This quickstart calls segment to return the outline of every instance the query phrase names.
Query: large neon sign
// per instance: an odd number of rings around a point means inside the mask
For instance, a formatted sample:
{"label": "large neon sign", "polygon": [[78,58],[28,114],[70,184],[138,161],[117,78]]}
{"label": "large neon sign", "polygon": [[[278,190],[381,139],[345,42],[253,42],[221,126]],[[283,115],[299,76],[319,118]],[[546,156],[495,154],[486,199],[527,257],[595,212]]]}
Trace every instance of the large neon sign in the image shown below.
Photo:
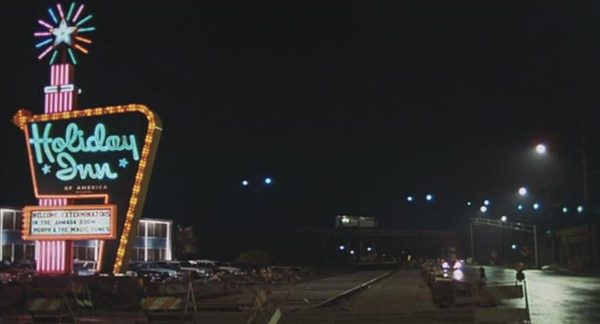
{"label": "large neon sign", "polygon": [[[43,165],[42,170],[45,174],[51,173],[51,165],[55,163],[62,169],[56,171],[56,178],[63,181],[68,181],[78,178],[83,181],[87,178],[102,180],[106,179],[116,179],[118,174],[109,162],[105,162],[90,164],[79,164],[73,154],[81,153],[114,152],[131,151],[131,158],[135,161],[139,161],[139,152],[135,135],[107,135],[105,124],[97,123],[92,134],[85,138],[85,131],[80,129],[77,123],[68,123],[63,137],[52,137],[52,123],[46,123],[42,135],[38,129],[38,123],[31,123],[31,137],[29,141],[34,148],[35,157],[38,165]],[[117,161],[119,167],[125,168],[129,163],[125,156]]]}
{"label": "large neon sign", "polygon": [[[118,205],[117,222],[117,232],[118,242],[106,242],[104,260],[115,259],[112,272],[123,272],[126,268],[129,253],[133,243],[131,236],[135,234],[132,230],[136,226],[140,216],[162,128],[159,117],[146,107],[141,105],[120,106],[88,109],[52,114],[32,115],[28,110],[19,110],[12,120],[25,133],[25,137],[36,198],[64,198],[78,200],[91,200],[95,203]],[[90,233],[87,238],[106,238],[106,236]],[[30,233],[23,232],[25,238],[34,239]],[[31,229],[31,224],[25,224],[24,229]]]}

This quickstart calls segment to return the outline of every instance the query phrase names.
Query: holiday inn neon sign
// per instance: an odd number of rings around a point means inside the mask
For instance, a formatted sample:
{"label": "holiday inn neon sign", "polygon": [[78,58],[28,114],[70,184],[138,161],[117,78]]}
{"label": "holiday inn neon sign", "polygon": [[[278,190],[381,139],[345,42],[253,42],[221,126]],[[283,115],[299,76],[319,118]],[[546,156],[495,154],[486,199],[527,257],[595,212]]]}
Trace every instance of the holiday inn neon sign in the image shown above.
{"label": "holiday inn neon sign", "polygon": [[[47,169],[46,160],[51,165],[56,163],[61,169],[56,172],[56,178],[62,181],[69,181],[78,177],[82,180],[88,179],[116,179],[118,175],[116,168],[106,161],[92,164],[88,163],[80,164],[73,155],[79,153],[96,153],[129,151],[134,162],[139,160],[139,152],[135,134],[123,135],[107,135],[106,127],[102,122],[95,125],[93,133],[86,137],[85,131],[80,129],[77,123],[68,123],[63,137],[51,137],[52,123],[46,123],[41,134],[37,123],[31,123],[31,137],[28,142],[33,146],[37,164],[42,165]],[[128,162],[125,157],[118,161],[119,166],[125,167]]]}
{"label": "holiday inn neon sign", "polygon": [[[81,217],[79,227],[67,228],[58,234],[73,237],[84,237],[88,239],[104,239],[117,238],[118,242],[107,241],[105,251],[107,261],[114,260],[112,266],[114,274],[125,272],[133,244],[133,238],[142,210],[162,128],[160,118],[144,105],[129,105],[77,110],[60,113],[33,115],[25,109],[18,110],[12,121],[24,132],[35,196],[39,199],[48,198],[63,198],[75,200],[75,205],[103,202],[98,206],[115,205],[116,232],[92,231],[100,225],[86,227],[88,219]],[[34,239],[37,225],[42,232],[46,222],[24,224],[24,238]],[[62,210],[55,210],[52,217],[55,221],[61,217],[73,217],[74,211],[68,213]],[[108,219],[105,213],[95,213],[105,216],[104,225]],[[52,235],[47,235],[45,239],[50,239]],[[37,220],[30,217],[28,221]]]}

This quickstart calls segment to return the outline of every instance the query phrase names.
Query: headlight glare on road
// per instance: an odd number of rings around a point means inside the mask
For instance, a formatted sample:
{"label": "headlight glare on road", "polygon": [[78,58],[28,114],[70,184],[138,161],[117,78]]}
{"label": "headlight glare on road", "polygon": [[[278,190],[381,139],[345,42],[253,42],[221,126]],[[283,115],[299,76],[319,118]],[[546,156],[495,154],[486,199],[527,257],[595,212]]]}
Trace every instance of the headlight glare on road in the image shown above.
{"label": "headlight glare on road", "polygon": [[464,278],[464,272],[463,274],[462,270],[454,270],[452,274],[453,279],[460,281],[461,280]]}

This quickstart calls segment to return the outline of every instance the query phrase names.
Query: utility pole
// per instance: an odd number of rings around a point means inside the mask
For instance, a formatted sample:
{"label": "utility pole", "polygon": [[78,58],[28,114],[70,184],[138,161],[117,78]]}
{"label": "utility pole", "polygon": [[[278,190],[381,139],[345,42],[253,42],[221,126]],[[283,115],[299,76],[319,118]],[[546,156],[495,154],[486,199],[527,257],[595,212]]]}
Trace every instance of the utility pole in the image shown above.
{"label": "utility pole", "polygon": [[588,230],[589,246],[589,262],[590,268],[595,267],[596,247],[593,230],[594,230],[592,213],[590,212],[589,195],[588,171],[587,162],[586,138],[585,133],[585,128],[584,123],[582,123],[581,130],[581,156],[583,184],[584,204],[584,212],[586,217]]}

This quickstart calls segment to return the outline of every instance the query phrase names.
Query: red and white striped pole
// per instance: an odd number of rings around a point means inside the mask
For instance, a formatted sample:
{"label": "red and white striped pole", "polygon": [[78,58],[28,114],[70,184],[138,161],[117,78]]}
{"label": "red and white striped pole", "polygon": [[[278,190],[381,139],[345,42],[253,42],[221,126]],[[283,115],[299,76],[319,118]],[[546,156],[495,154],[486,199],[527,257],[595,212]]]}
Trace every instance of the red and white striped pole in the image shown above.
{"label": "red and white striped pole", "polygon": [[[67,63],[51,65],[50,74],[50,85],[44,88],[45,96],[45,114],[59,113],[63,112],[72,111],[76,106],[78,91],[73,83],[75,70],[73,65]],[[36,267],[39,274],[70,274],[72,270],[72,257],[73,241],[54,240],[52,241],[36,241]],[[65,198],[44,198],[39,200],[39,206],[65,206],[70,202]]]}

